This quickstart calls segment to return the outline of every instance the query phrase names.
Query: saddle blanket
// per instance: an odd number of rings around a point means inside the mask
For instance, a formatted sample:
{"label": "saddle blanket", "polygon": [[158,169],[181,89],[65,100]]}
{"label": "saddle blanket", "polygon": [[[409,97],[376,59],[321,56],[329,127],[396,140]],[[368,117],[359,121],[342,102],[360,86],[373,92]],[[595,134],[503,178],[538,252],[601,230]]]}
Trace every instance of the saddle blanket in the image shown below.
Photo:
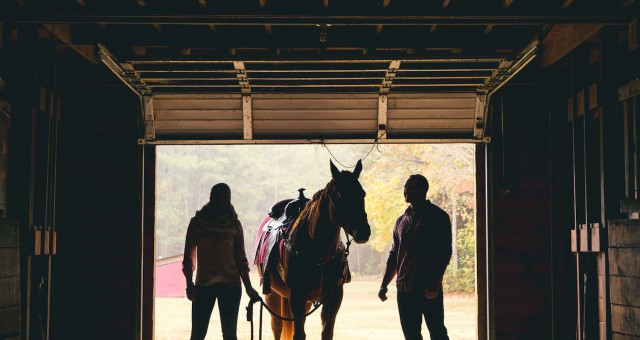
{"label": "saddle blanket", "polygon": [[286,216],[283,215],[276,219],[272,218],[268,216],[264,218],[259,227],[257,235],[256,235],[254,264],[260,266],[265,269],[272,255],[272,250],[278,246],[279,251],[278,254],[281,253],[284,242],[284,235],[289,223],[285,224]]}

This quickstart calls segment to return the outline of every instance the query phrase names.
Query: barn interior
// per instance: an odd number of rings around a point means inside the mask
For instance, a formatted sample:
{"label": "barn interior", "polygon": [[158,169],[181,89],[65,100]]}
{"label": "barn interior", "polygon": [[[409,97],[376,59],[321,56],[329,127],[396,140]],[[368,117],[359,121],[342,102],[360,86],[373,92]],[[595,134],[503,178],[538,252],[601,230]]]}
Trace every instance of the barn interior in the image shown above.
{"label": "barn interior", "polygon": [[640,339],[640,215],[639,186],[640,6],[638,0],[425,0],[303,0],[187,0],[1,0],[0,5],[0,205],[0,339],[153,339],[155,157],[157,145],[192,144],[404,143],[476,143],[477,339]]}

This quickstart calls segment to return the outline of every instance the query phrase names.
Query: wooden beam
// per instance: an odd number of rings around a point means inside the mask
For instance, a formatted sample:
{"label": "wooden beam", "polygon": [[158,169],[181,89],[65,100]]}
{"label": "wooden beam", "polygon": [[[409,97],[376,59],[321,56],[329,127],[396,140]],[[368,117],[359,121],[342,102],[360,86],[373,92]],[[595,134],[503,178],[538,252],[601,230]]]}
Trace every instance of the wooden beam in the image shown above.
{"label": "wooden beam", "polygon": [[[502,25],[587,24],[626,25],[632,17],[629,10],[600,5],[568,10],[559,8],[547,11],[543,14],[526,15],[521,12],[513,12],[508,9],[488,9],[480,11],[464,7],[453,9],[430,11],[419,9],[406,9],[394,11],[393,15],[380,15],[379,10],[366,10],[356,15],[347,15],[325,14],[323,9],[316,14],[309,14],[305,12],[287,12],[287,15],[279,15],[272,12],[261,14],[248,14],[238,11],[216,11],[216,13],[204,13],[196,10],[178,13],[150,11],[140,8],[131,12],[101,10],[88,13],[82,9],[55,8],[47,11],[29,11],[23,8],[9,13],[0,13],[0,20],[13,23],[27,23],[31,24],[54,23],[82,24],[100,22],[112,24],[164,24],[197,25],[209,24],[243,26],[262,26],[266,24],[296,26],[315,26],[321,24],[341,26],[368,26],[383,25],[406,26],[422,26],[434,24],[449,25],[485,25],[489,24]],[[142,0],[137,0],[140,5],[147,3]],[[450,6],[446,0],[442,6]]]}
{"label": "wooden beam", "polygon": [[388,95],[379,95],[378,100],[378,126],[377,139],[385,139],[387,138],[386,134],[388,126],[387,122],[388,118],[387,114],[388,112]]}
{"label": "wooden beam", "polygon": [[143,98],[143,109],[145,136],[145,140],[154,140],[156,136],[155,122],[154,105],[154,98],[148,95],[144,95]]}
{"label": "wooden beam", "polygon": [[575,0],[564,0],[560,6],[562,8],[566,8],[572,5],[574,1]]}
{"label": "wooden beam", "polygon": [[567,55],[577,47],[583,43],[600,30],[603,25],[599,24],[586,24],[582,25],[554,25],[549,32],[544,38],[542,44],[542,52],[541,67],[545,68]]}
{"label": "wooden beam", "polygon": [[95,48],[93,45],[79,45],[73,44],[70,35],[70,24],[43,24],[42,26],[55,37],[70,48],[86,59],[95,64],[99,64],[98,58],[96,57]]}
{"label": "wooden beam", "polygon": [[133,55],[140,56],[145,56],[146,54],[146,46],[132,46],[131,48]]}
{"label": "wooden beam", "polygon": [[243,136],[245,140],[253,140],[253,126],[252,103],[252,99],[250,95],[243,95],[242,98],[243,120]]}

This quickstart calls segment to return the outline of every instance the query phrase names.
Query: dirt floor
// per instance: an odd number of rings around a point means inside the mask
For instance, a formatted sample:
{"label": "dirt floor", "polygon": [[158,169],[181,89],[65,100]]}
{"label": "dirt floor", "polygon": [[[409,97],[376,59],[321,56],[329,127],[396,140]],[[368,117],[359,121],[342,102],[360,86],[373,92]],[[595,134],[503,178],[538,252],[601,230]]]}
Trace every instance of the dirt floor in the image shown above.
{"label": "dirt floor", "polygon": [[[341,309],[338,315],[334,340],[388,340],[403,339],[395,302],[395,288],[390,285],[389,298],[384,304],[376,297],[380,281],[372,279],[355,279],[345,286],[345,294]],[[190,302],[185,298],[156,298],[155,315],[155,339],[161,340],[188,339],[190,332]],[[445,320],[451,340],[476,340],[476,300],[474,295],[455,295],[445,293]],[[246,321],[246,308],[248,301],[246,294],[243,294],[238,321],[238,339],[245,340],[251,339],[250,323]],[[320,339],[320,315],[318,310],[307,319],[306,326],[307,339],[311,340]],[[207,339],[222,339],[218,311],[216,306],[211,319]],[[263,339],[273,339],[268,312],[263,310]],[[259,305],[254,306],[254,339],[258,339]],[[423,336],[429,340],[428,332],[423,322]],[[253,277],[251,282],[258,283],[258,279]]]}

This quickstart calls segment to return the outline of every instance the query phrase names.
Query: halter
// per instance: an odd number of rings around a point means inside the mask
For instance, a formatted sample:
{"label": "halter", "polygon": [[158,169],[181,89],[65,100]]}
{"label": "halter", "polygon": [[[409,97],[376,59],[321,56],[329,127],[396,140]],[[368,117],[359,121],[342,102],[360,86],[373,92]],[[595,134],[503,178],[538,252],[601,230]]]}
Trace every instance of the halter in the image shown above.
{"label": "halter", "polygon": [[[342,216],[344,220],[348,223],[349,221],[350,223],[351,218],[340,209],[338,207],[333,201],[333,197],[329,195],[329,206],[330,204],[329,210],[333,209],[337,214],[337,215]],[[330,214],[332,222],[337,225],[340,225],[334,221],[332,216],[334,215]],[[346,234],[348,240],[348,233],[346,229],[342,228],[345,232],[345,236]],[[353,232],[349,222],[349,231]]]}

